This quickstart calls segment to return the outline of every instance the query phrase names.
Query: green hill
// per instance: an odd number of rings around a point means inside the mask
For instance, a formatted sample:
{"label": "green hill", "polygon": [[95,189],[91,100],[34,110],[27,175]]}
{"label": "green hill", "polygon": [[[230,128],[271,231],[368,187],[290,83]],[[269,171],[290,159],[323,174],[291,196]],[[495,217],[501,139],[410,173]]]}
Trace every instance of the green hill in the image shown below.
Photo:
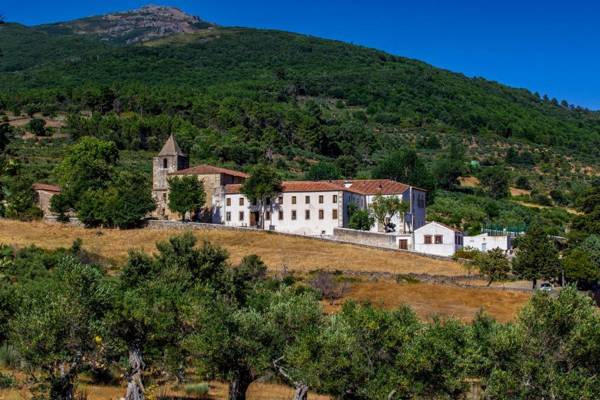
{"label": "green hill", "polygon": [[[571,191],[573,185],[598,172],[599,157],[592,149],[600,147],[600,114],[543,96],[479,78],[471,78],[417,61],[346,43],[279,31],[218,27],[170,8],[153,8],[37,27],[8,23],[0,26],[0,109],[9,112],[52,115],[68,114],[66,130],[74,138],[88,134],[115,141],[121,149],[155,151],[172,131],[192,158],[244,169],[268,158],[288,177],[300,176],[315,159],[335,162],[345,176],[367,176],[380,158],[398,148],[414,147],[428,163],[443,156],[450,141],[458,138],[465,145],[467,160],[476,160],[483,166],[509,162],[513,181],[525,175],[535,190],[547,194],[552,190]],[[19,151],[27,152],[27,144],[22,144]]]}

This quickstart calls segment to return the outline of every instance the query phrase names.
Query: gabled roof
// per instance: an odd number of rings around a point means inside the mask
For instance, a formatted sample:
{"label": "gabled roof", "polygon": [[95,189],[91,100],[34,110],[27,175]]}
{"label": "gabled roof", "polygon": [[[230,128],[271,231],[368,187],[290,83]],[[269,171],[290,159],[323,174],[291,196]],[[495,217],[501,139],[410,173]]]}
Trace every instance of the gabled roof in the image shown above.
{"label": "gabled roof", "polygon": [[367,180],[337,180],[332,182],[342,186],[348,186],[348,189],[353,190],[365,195],[375,195],[379,194],[386,195],[402,194],[411,187],[411,186],[388,179],[369,179]]}
{"label": "gabled roof", "polygon": [[217,167],[210,165],[204,164],[185,169],[176,171],[169,174],[170,175],[204,175],[223,174],[243,178],[247,178],[250,176],[247,174],[242,172],[224,168]]}
{"label": "gabled roof", "polygon": [[436,221],[431,221],[420,227],[414,230],[417,231],[426,227],[433,224],[437,225],[452,231],[459,233],[463,233],[462,231],[452,227]]}
{"label": "gabled roof", "polygon": [[34,190],[38,190],[50,192],[59,193],[61,192],[61,188],[59,186],[55,185],[48,184],[42,183],[34,183],[32,186]]}
{"label": "gabled roof", "polygon": [[163,146],[163,147],[159,153],[158,156],[185,156],[185,155],[180,148],[177,143],[173,135],[170,135],[169,137]]}
{"label": "gabled roof", "polygon": [[[295,192],[330,192],[349,191],[353,191],[335,183],[328,181],[284,181],[282,184],[282,192],[286,193]],[[241,193],[241,184],[231,184],[226,186],[225,190],[227,194],[237,194]]]}

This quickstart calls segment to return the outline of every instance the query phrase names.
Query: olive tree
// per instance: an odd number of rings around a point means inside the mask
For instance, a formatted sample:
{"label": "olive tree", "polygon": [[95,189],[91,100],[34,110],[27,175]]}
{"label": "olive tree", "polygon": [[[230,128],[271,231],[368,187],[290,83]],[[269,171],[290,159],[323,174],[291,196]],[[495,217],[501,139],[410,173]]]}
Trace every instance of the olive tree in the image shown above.
{"label": "olive tree", "polygon": [[85,367],[93,367],[103,364],[104,358],[103,331],[101,321],[112,306],[110,302],[110,289],[102,272],[96,267],[81,264],[72,258],[64,258],[46,279],[31,280],[20,288],[18,309],[10,324],[10,341],[15,347],[28,366],[41,371],[51,399],[70,400],[74,398],[74,383],[77,376]]}
{"label": "olive tree", "polygon": [[205,242],[201,248],[196,248],[196,238],[189,232],[157,244],[158,253],[154,256],[138,252],[131,252],[118,280],[114,311],[104,322],[112,334],[111,347],[115,354],[127,354],[128,364],[125,376],[127,380],[127,389],[125,399],[130,400],[144,400],[143,372],[149,366],[173,374],[179,381],[183,380],[185,353],[183,342],[190,329],[188,311],[192,304],[205,296],[212,297],[214,292],[222,287],[221,283],[228,280],[224,277],[227,255],[226,251]]}

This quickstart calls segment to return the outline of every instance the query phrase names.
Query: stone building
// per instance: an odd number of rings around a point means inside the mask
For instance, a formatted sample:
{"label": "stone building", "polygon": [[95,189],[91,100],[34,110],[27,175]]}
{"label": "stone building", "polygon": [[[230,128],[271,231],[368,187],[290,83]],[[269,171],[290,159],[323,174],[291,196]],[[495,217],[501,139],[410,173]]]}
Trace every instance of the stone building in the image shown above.
{"label": "stone building", "polygon": [[225,185],[242,183],[248,176],[247,174],[237,171],[205,164],[189,167],[188,159],[176,142],[175,138],[171,135],[165,143],[158,155],[153,160],[153,197],[156,202],[157,206],[153,216],[165,219],[178,219],[179,216],[171,212],[168,207],[169,189],[168,180],[180,176],[196,176],[198,180],[202,181],[206,195],[205,205],[200,215],[191,216],[204,222],[217,223],[222,223],[222,207],[225,193],[224,189]]}
{"label": "stone building", "polygon": [[37,195],[37,205],[42,211],[44,216],[48,216],[54,214],[50,211],[51,199],[54,195],[60,194],[61,190],[59,186],[43,183],[33,183],[33,188]]}

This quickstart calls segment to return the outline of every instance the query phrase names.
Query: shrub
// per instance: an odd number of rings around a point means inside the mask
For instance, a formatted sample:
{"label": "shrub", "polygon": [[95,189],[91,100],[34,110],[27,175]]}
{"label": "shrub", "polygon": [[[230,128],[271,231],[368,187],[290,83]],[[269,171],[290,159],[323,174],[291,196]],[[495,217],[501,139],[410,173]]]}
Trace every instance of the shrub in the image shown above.
{"label": "shrub", "polygon": [[0,389],[5,389],[13,387],[16,383],[15,379],[13,376],[0,372]]}
{"label": "shrub", "polygon": [[480,251],[474,248],[468,247],[463,247],[455,252],[452,258],[456,260],[461,259],[470,260],[474,260],[480,252]]}
{"label": "shrub", "polygon": [[19,357],[18,353],[14,347],[5,342],[0,348],[0,366],[13,369],[19,367]]}
{"label": "shrub", "polygon": [[318,272],[310,282],[311,287],[319,293],[323,299],[328,299],[332,304],[335,299],[342,298],[349,286],[348,282],[344,281],[342,282],[334,276],[334,274],[327,272]]}
{"label": "shrub", "polygon": [[515,186],[519,189],[526,190],[531,190],[532,186],[527,177],[523,176],[518,176],[515,182]]}
{"label": "shrub", "polygon": [[204,382],[200,383],[189,384],[185,385],[184,390],[187,395],[191,395],[204,396],[208,394],[210,388],[208,383]]}

